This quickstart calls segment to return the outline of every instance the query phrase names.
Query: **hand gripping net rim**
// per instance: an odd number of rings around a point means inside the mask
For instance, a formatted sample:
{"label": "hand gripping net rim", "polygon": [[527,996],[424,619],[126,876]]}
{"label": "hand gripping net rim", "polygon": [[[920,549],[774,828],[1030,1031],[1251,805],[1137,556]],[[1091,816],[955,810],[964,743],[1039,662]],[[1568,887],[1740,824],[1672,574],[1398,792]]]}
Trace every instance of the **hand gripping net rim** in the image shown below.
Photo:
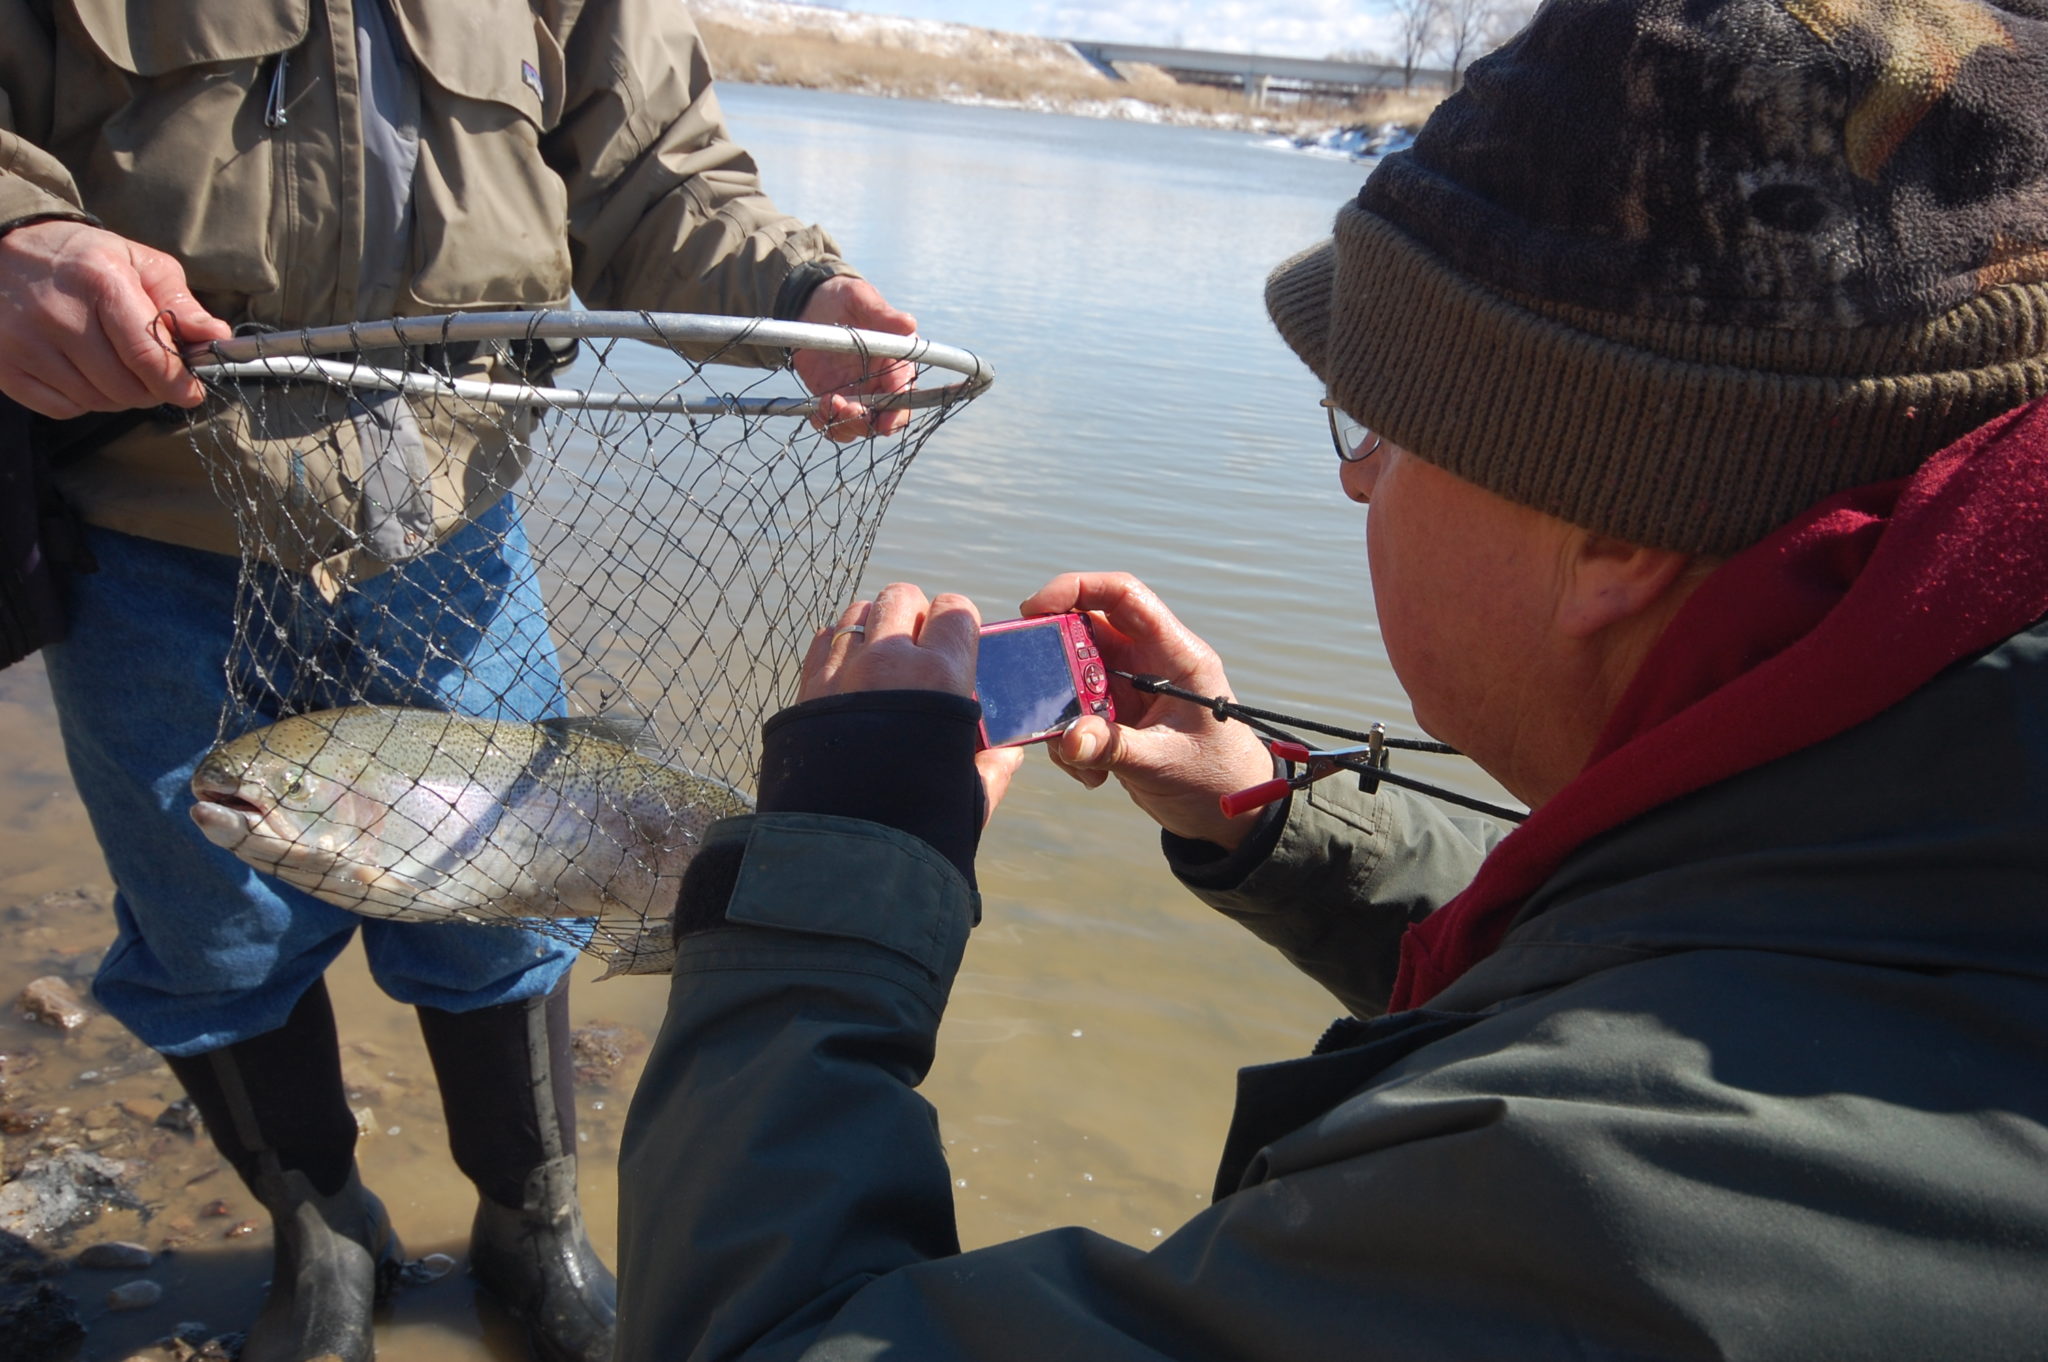
{"label": "hand gripping net rim", "polygon": [[[665,920],[687,853],[756,773],[759,721],[794,697],[798,664],[814,630],[855,594],[882,515],[905,469],[940,423],[993,382],[989,365],[969,352],[914,337],[755,319],[648,313],[527,312],[446,315],[247,336],[213,345],[192,367],[213,398],[193,416],[191,436],[220,495],[235,509],[242,556],[220,744],[194,785],[230,776],[263,814],[267,841],[243,838],[237,854],[323,899],[366,914],[515,925],[607,957],[616,973],[663,968],[671,949]],[[835,445],[809,426],[819,400],[795,391],[787,350],[844,355],[857,402],[911,413],[901,432]],[[892,364],[910,367],[909,390],[858,395],[862,382]],[[567,340],[582,349],[563,377],[541,374]]]}
{"label": "hand gripping net rim", "polygon": [[737,393],[704,395],[603,393],[519,384],[469,382],[430,372],[394,371],[369,364],[335,361],[324,356],[384,349],[555,340],[638,340],[665,347],[712,346],[722,355],[746,347],[816,350],[883,361],[902,360],[960,374],[958,383],[863,399],[874,410],[944,408],[976,397],[993,383],[993,370],[973,353],[917,337],[798,322],[679,313],[533,311],[454,314],[261,333],[209,344],[190,368],[201,381],[303,379],[362,389],[455,395],[469,401],[509,406],[532,405],[656,413],[810,416],[818,410],[817,396],[771,397]]}

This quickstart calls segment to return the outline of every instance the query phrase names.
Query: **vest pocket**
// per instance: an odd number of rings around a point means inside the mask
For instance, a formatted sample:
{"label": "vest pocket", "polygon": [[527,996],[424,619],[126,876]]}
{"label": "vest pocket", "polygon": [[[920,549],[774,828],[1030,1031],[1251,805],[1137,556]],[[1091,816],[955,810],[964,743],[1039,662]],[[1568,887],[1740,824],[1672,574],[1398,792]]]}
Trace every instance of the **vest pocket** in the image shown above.
{"label": "vest pocket", "polygon": [[421,75],[420,161],[414,184],[414,299],[430,308],[545,306],[566,301],[572,281],[566,229],[567,189],[539,151],[540,133],[561,115],[564,81],[562,51],[523,0],[475,0],[457,5],[418,0],[394,0],[393,9]]}
{"label": "vest pocket", "polygon": [[310,23],[309,0],[185,0],[176,4],[135,3],[130,0],[60,0],[58,77],[51,150],[72,169],[86,207],[111,230],[177,256],[196,294],[213,299],[271,294],[279,287],[272,246],[276,150],[262,123],[263,106],[276,60],[305,42]]}

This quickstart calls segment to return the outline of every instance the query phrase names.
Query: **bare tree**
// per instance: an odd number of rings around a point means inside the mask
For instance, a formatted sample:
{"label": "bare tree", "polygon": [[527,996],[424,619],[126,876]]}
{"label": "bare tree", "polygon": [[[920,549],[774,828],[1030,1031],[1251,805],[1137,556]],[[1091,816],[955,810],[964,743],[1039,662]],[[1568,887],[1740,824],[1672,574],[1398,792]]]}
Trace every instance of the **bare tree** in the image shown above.
{"label": "bare tree", "polygon": [[1499,0],[1440,0],[1442,8],[1440,49],[1450,72],[1450,87],[1454,90],[1460,87],[1466,66],[1487,50],[1487,40],[1496,23],[1495,15],[1502,7]]}
{"label": "bare tree", "polygon": [[1537,7],[1536,0],[1503,0],[1495,5],[1484,39],[1485,51],[1490,52],[1505,44],[1520,32],[1532,18]]}
{"label": "bare tree", "polygon": [[1403,72],[1403,92],[1411,91],[1415,73],[1425,56],[1437,42],[1443,27],[1448,0],[1392,0],[1392,11],[1397,21],[1401,68]]}
{"label": "bare tree", "polygon": [[[1463,84],[1463,74],[1473,61],[1505,44],[1525,26],[1536,10],[1535,0],[1430,0],[1439,7],[1437,52],[1449,69],[1451,89],[1457,89]],[[1424,0],[1398,0],[1398,3],[1420,3]]]}

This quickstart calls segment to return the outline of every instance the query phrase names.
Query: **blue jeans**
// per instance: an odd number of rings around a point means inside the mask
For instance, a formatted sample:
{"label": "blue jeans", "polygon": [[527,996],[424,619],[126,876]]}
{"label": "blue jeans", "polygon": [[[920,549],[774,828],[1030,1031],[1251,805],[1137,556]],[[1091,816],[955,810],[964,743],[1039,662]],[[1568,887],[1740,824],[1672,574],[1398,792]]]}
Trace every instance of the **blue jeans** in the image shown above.
{"label": "blue jeans", "polygon": [[[365,920],[266,876],[205,840],[190,817],[190,776],[213,742],[227,692],[239,563],[233,558],[94,528],[88,538],[100,570],[72,581],[70,637],[45,653],[70,768],[116,882],[116,938],[95,979],[94,996],[152,1049],[174,1055],[196,1054],[275,1029],[360,927],[373,978],[397,1001],[460,1012],[548,993],[574,963],[575,947],[520,929]],[[365,702],[432,707],[496,718],[536,719],[564,712],[559,670],[517,515],[509,496],[426,556],[363,583],[330,608],[297,575],[264,568],[249,603],[297,626],[285,637],[259,630],[254,654],[235,658],[235,684],[247,703],[265,713]]]}

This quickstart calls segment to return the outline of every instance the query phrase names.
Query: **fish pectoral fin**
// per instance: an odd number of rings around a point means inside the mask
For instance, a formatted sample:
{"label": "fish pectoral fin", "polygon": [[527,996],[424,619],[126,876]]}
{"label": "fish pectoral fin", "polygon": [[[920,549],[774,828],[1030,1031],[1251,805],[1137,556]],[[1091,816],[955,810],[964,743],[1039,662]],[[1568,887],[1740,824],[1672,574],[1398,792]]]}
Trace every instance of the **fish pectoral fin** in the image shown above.
{"label": "fish pectoral fin", "polygon": [[369,894],[380,895],[389,900],[404,902],[418,898],[425,888],[412,879],[375,865],[355,864],[336,877],[342,883],[360,886]]}
{"label": "fish pectoral fin", "polygon": [[662,973],[672,973],[677,957],[677,947],[671,922],[664,920],[650,920],[630,938],[618,942],[603,956],[607,967],[596,982],[622,975]]}
{"label": "fish pectoral fin", "polygon": [[459,915],[438,900],[443,897],[436,892],[435,882],[424,882],[416,877],[373,864],[355,863],[327,873],[321,886],[310,890],[318,897],[364,916],[404,920],[437,921]]}

